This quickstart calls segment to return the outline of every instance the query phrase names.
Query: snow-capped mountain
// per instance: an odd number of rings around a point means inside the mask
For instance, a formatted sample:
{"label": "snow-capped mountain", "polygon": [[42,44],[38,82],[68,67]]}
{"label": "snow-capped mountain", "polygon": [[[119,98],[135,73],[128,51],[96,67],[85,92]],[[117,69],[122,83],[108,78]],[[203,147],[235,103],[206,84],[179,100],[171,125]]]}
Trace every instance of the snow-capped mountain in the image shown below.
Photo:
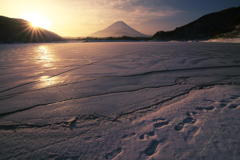
{"label": "snow-capped mountain", "polygon": [[130,37],[146,37],[146,35],[134,29],[125,23],[126,22],[120,21],[118,21],[114,23],[105,29],[102,30],[94,33],[89,36],[92,37],[121,37],[125,36]]}

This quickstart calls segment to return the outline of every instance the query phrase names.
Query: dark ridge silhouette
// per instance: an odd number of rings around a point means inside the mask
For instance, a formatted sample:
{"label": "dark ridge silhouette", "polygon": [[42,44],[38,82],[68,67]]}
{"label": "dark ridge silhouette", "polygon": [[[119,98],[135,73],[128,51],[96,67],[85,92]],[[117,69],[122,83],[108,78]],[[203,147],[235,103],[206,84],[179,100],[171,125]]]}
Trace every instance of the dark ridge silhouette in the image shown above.
{"label": "dark ridge silhouette", "polygon": [[240,7],[234,7],[217,12],[206,15],[200,18],[195,21],[181,27],[179,27],[172,31],[166,31],[168,32],[163,31],[157,32],[151,39],[164,41],[175,40],[207,40],[209,39],[221,37],[225,35],[229,35],[229,34],[233,37],[235,36],[229,33],[238,34],[239,36],[240,14]]}
{"label": "dark ridge silhouette", "polygon": [[37,42],[47,42],[58,41],[63,40],[60,36],[52,32],[46,30],[42,28],[34,28],[30,26],[30,22],[27,21],[22,19],[8,18],[9,17],[0,16],[0,43],[18,43]]}
{"label": "dark ridge silhouette", "polygon": [[216,36],[216,38],[240,38],[240,25],[237,25],[234,30],[230,32],[224,33],[221,34]]}
{"label": "dark ridge silhouette", "polygon": [[94,33],[89,36],[92,37],[98,38],[113,37],[148,37],[145,34],[141,33],[138,31],[134,29],[125,23],[126,22],[121,21],[117,21],[105,29],[102,30]]}

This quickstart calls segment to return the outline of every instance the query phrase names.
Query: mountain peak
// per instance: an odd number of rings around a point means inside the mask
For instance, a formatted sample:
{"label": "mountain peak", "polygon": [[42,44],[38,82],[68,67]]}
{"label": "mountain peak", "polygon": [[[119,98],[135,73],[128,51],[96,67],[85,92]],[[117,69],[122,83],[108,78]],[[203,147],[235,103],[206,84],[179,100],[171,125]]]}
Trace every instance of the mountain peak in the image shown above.
{"label": "mountain peak", "polygon": [[100,31],[94,33],[89,36],[94,37],[121,37],[125,36],[130,37],[145,37],[147,36],[134,29],[128,25],[123,21],[116,21],[116,22],[107,27],[107,28]]}
{"label": "mountain peak", "polygon": [[116,22],[111,25],[128,25],[123,21],[116,21]]}

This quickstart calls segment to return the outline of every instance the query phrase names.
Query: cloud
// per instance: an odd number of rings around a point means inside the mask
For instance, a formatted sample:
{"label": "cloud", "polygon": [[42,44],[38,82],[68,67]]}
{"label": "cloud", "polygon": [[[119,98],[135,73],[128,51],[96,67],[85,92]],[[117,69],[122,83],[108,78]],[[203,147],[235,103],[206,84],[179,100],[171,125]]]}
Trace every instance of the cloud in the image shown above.
{"label": "cloud", "polygon": [[[117,1],[112,1],[111,6],[112,6],[119,9],[124,10],[130,11],[133,10],[140,8],[142,8],[153,11],[166,10],[170,10],[175,9],[170,6],[172,5],[168,5],[169,0],[168,1],[164,0],[115,0]],[[109,0],[104,0],[104,4],[105,3],[109,2]]]}
{"label": "cloud", "polygon": [[[198,1],[190,0],[70,0],[58,0],[67,2],[74,9],[70,10],[74,12],[76,11],[79,15],[79,20],[78,18],[79,25],[83,26],[82,30],[87,33],[88,32],[93,32],[102,29],[116,21],[122,20],[129,24],[135,28],[145,33],[152,34],[157,31],[162,30],[166,30],[173,29],[178,26],[186,24],[202,15],[214,10],[214,8],[222,8],[226,7],[230,0],[211,0],[213,1],[205,0]],[[84,30],[84,26],[89,26],[87,27]],[[232,0],[236,2],[240,0]]]}
{"label": "cloud", "polygon": [[167,4],[166,5],[166,0],[87,0],[89,1],[81,0],[72,0],[71,3],[73,3],[76,8],[79,7],[82,9],[86,9],[91,10],[92,8],[97,9],[102,11],[106,10],[110,10],[114,11],[108,14],[115,14],[115,12],[117,12],[121,11],[134,16],[138,15],[142,17],[145,16],[171,16],[180,12],[182,11],[177,9],[176,9]]}
{"label": "cloud", "polygon": [[162,17],[166,17],[173,16],[183,11],[179,10],[178,10],[166,5],[163,5],[165,0],[114,0],[116,1],[108,0],[93,0],[93,4],[98,6],[98,7],[102,9],[102,11],[107,10],[111,12],[109,12],[113,17],[117,18],[117,15],[119,15],[119,19],[120,18],[124,17],[132,22],[135,18],[135,20],[138,24],[151,19],[154,19]]}
{"label": "cloud", "polygon": [[[149,22],[155,22],[161,19],[174,16],[182,12],[182,11],[176,9],[164,4],[165,0],[87,0],[89,1],[81,0],[72,0],[68,2],[71,2],[72,11],[80,12],[82,13],[79,17],[78,21],[81,26],[90,26],[93,28],[85,29],[81,29],[86,31],[92,32],[102,29],[118,20],[122,20],[137,29],[143,32],[146,32],[150,25]],[[146,33],[151,33],[157,31],[158,26],[154,26],[157,28],[152,28]],[[99,27],[93,27],[97,25]],[[67,0],[60,0],[65,1]],[[86,17],[88,18],[83,18]]]}

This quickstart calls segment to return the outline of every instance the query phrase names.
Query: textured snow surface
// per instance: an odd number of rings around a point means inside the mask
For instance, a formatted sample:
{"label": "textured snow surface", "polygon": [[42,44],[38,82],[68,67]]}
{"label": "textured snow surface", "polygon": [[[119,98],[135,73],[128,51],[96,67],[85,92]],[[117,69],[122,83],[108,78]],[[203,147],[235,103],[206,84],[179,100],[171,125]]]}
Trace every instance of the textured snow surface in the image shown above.
{"label": "textured snow surface", "polygon": [[116,43],[68,43],[0,45],[0,160],[14,159],[23,160],[29,159],[84,160],[214,160],[240,160],[240,44],[216,43],[190,43],[130,42]]}

